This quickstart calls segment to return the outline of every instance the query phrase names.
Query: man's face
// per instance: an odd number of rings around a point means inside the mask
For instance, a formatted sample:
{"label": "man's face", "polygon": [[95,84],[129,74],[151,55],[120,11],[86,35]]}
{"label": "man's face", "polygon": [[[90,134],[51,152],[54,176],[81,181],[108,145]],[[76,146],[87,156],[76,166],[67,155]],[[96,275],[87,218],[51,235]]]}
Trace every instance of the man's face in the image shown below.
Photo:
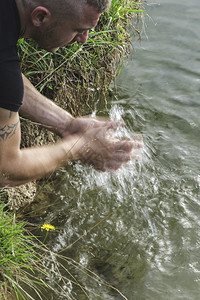
{"label": "man's face", "polygon": [[101,14],[96,11],[94,7],[87,5],[85,5],[83,9],[79,18],[71,18],[65,21],[60,24],[58,23],[57,25],[53,24],[49,25],[47,28],[43,28],[36,32],[33,38],[39,45],[41,47],[48,51],[55,52],[61,47],[65,47],[75,42],[86,43],[88,36],[88,31],[97,25],[99,18]]}

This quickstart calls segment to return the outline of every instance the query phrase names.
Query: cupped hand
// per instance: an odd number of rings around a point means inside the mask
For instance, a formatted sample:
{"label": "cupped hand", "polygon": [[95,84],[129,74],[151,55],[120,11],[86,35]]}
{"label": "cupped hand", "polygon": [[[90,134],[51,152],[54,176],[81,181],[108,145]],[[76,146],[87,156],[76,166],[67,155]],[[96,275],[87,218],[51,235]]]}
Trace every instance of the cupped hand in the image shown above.
{"label": "cupped hand", "polygon": [[110,126],[114,128],[120,125],[120,126],[124,126],[124,122],[121,118],[121,121],[117,123],[118,122],[110,121],[109,119],[102,117],[95,117],[95,118],[86,116],[85,117],[81,117],[73,119],[70,124],[69,126],[63,134],[63,138],[68,136],[71,135],[84,133],[88,130],[92,128],[95,128],[106,127]]}
{"label": "cupped hand", "polygon": [[87,164],[92,165],[96,169],[101,171],[112,170],[116,170],[120,168],[124,163],[126,163],[133,158],[135,158],[131,152],[135,148],[142,148],[142,143],[137,141],[133,141],[126,139],[121,140],[109,138],[109,140],[106,136],[107,132],[111,130],[116,130],[116,126],[115,122],[109,122],[101,123],[100,127],[98,122],[90,126],[84,124],[87,128],[81,133],[76,134],[75,131],[74,134],[76,137],[76,141],[74,145],[71,150],[73,160],[79,160]]}

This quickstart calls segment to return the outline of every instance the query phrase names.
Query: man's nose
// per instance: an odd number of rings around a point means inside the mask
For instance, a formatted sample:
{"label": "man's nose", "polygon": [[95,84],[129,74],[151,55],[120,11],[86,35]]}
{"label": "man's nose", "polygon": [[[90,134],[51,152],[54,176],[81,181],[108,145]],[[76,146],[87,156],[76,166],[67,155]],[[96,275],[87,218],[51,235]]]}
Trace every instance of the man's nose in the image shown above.
{"label": "man's nose", "polygon": [[77,35],[76,37],[76,41],[82,43],[83,44],[87,41],[88,37],[88,31],[89,30],[85,31],[84,32]]}

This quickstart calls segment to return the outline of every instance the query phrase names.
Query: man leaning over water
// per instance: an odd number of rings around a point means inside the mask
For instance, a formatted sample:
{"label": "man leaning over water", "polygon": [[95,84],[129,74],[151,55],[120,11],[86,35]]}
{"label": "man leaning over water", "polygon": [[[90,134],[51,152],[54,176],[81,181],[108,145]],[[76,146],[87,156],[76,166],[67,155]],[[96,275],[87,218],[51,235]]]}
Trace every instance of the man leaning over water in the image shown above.
{"label": "man leaning over water", "polygon": [[[55,52],[60,47],[65,47],[75,42],[86,43],[88,36],[88,31],[96,25],[102,12],[109,8],[111,0],[0,0],[0,186],[16,186],[39,178],[72,161],[80,160],[85,163],[89,163],[99,170],[104,171],[108,169],[116,170],[131,158],[131,149],[138,146],[132,141],[108,141],[105,136],[109,128],[115,130],[117,126],[116,122],[98,120],[91,118],[74,118],[69,113],[57,106],[53,102],[41,95],[21,73],[16,44],[19,37],[32,38],[44,49]],[[60,141],[47,146],[20,149],[20,140],[21,136],[19,114],[41,124],[61,137]]]}

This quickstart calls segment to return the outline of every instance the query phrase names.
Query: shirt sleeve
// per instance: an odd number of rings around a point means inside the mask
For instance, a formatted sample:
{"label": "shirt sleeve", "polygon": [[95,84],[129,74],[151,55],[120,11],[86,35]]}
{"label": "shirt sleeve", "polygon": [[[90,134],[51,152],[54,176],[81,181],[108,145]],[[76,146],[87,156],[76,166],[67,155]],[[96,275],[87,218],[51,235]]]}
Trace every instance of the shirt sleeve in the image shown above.
{"label": "shirt sleeve", "polygon": [[23,95],[23,81],[21,73],[20,62],[17,51],[17,46],[16,46],[19,34],[20,27],[20,23],[19,16],[15,0],[0,0],[0,107],[7,109],[11,111],[18,111],[22,103]]}
{"label": "shirt sleeve", "polygon": [[12,58],[10,59],[6,59],[2,62],[1,60],[0,65],[0,107],[7,109],[11,111],[17,112],[22,104],[24,90],[23,86],[23,82],[20,65],[19,59],[16,59]]}

